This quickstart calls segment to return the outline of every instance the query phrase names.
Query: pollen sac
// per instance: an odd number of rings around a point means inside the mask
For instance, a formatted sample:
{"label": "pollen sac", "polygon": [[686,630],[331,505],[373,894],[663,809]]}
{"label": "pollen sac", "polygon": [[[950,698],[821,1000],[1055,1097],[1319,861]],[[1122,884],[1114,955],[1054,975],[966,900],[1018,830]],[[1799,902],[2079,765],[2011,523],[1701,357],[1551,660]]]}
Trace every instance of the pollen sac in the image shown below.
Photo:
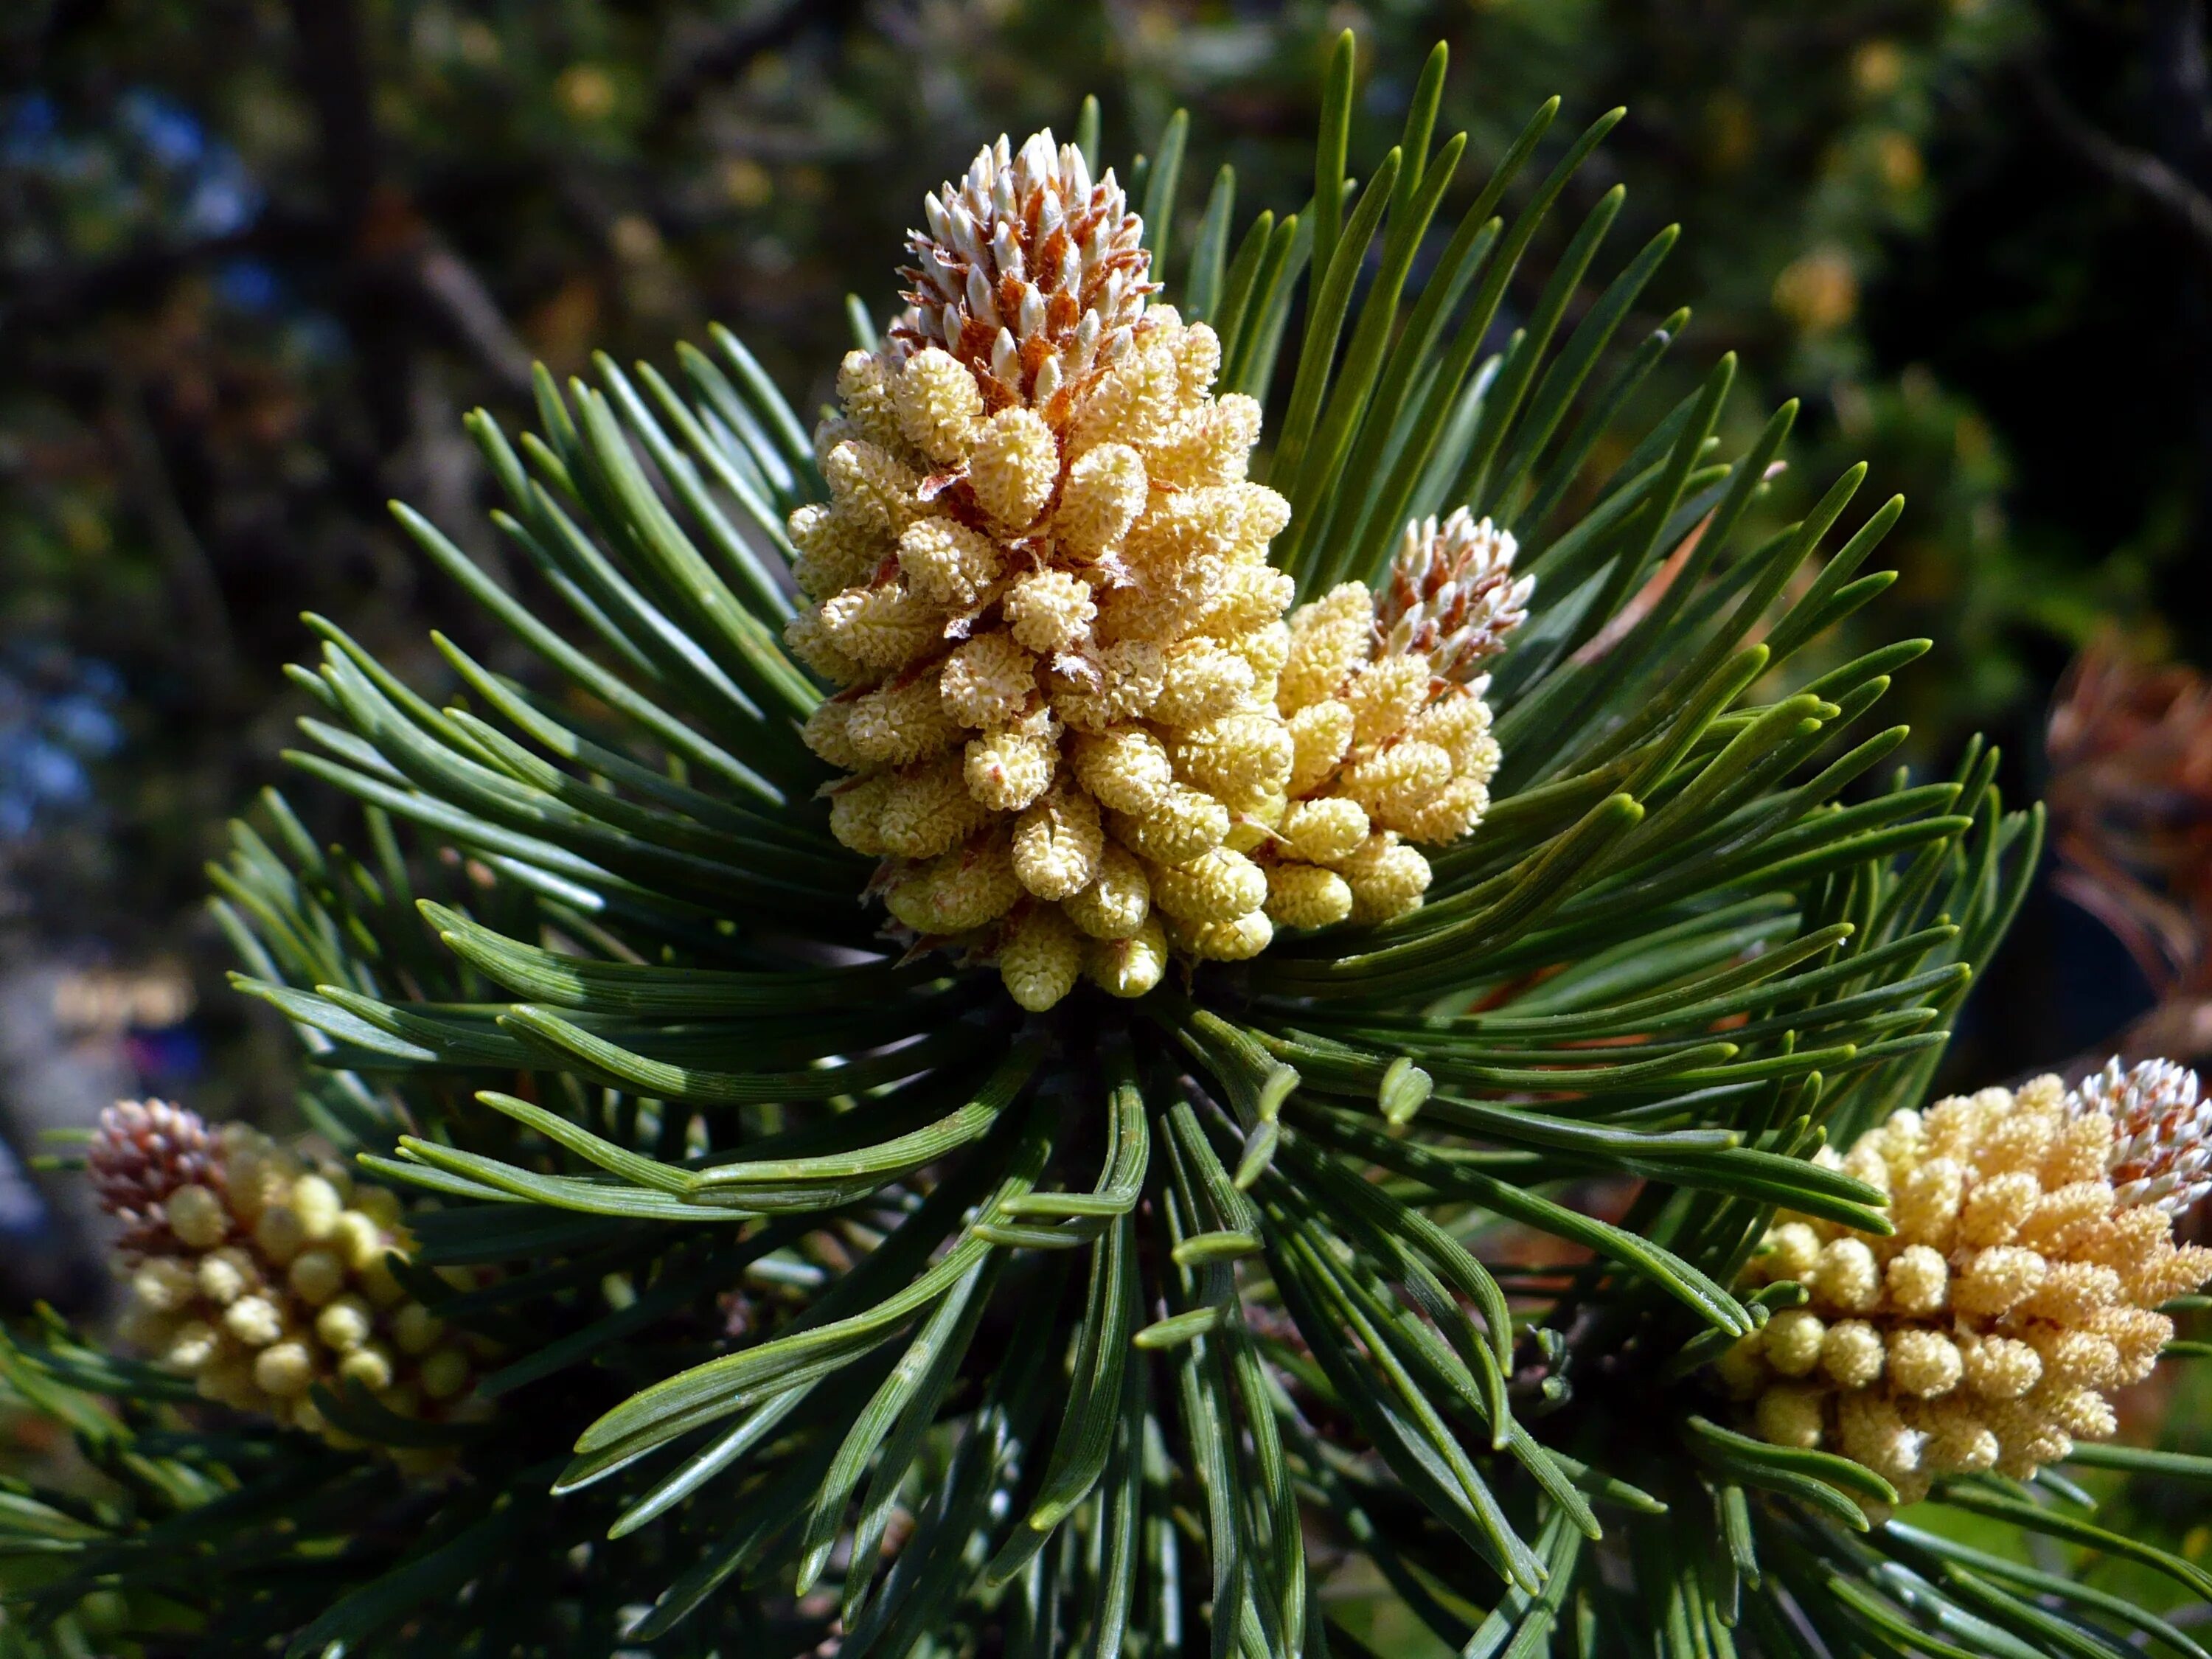
{"label": "pollen sac", "polygon": [[1231,826],[1231,811],[1210,793],[1174,782],[1154,808],[1142,814],[1115,814],[1111,821],[1116,837],[1155,868],[1181,866],[1225,842]]}
{"label": "pollen sac", "polygon": [[1057,487],[1060,468],[1060,449],[1051,428],[1033,409],[1017,407],[1000,410],[988,423],[969,461],[967,483],[978,508],[1005,532],[1018,533],[1033,524]]}
{"label": "pollen sac", "polygon": [[2173,1242],[2174,1197],[2191,1187],[2196,1076],[2162,1060],[2123,1073],[2116,1063],[2069,1091],[2055,1076],[1942,1100],[1923,1113],[1904,1111],[1861,1136],[1837,1164],[1888,1194],[1895,1234],[1880,1238],[1817,1217],[1778,1216],[1746,1273],[1752,1285],[1796,1281],[1808,1293],[1806,1306],[1778,1314],[1714,1368],[1752,1429],[1778,1443],[1836,1451],[1882,1474],[1908,1504],[1926,1494],[1936,1476],[1988,1470],[2021,1479],[2070,1454],[2075,1440],[2109,1437],[2118,1425],[2107,1394],[2148,1376],[2174,1328],[2158,1306],[2212,1279],[2212,1249]]}
{"label": "pollen sac", "polygon": [[993,730],[967,744],[963,773],[971,796],[990,813],[1018,813],[1036,799],[1053,781],[1058,753],[1049,729],[1037,730],[1026,722]]}
{"label": "pollen sac", "polygon": [[1168,940],[1158,917],[1148,917],[1128,936],[1094,939],[1086,948],[1084,968],[1085,975],[1110,995],[1123,998],[1140,997],[1152,989],[1163,976],[1169,959]]}
{"label": "pollen sac", "polygon": [[886,853],[906,859],[927,860],[963,842],[981,825],[988,813],[967,791],[963,767],[950,757],[907,774],[890,775],[875,808],[874,835]]}
{"label": "pollen sac", "polygon": [[1264,905],[1267,889],[1266,875],[1251,860],[1225,847],[1214,848],[1185,864],[1160,869],[1154,887],[1154,901],[1169,918],[1194,923],[1232,921]]}
{"label": "pollen sac", "polygon": [[1354,898],[1348,883],[1334,871],[1310,864],[1276,860],[1266,868],[1268,895],[1266,908],[1271,921],[1277,927],[1313,928],[1342,921],[1351,914]]}
{"label": "pollen sac", "polygon": [[1034,905],[1024,909],[1006,929],[997,956],[1002,980],[1016,1003],[1034,1012],[1049,1009],[1068,994],[1081,971],[1084,953],[1081,936],[1057,908]]}
{"label": "pollen sac", "polygon": [[896,547],[896,556],[910,590],[945,610],[962,610],[977,604],[991,588],[1004,567],[1004,555],[997,542],[965,526],[946,519],[929,518],[918,520],[903,531]]}
{"label": "pollen sac", "polygon": [[[842,742],[862,767],[902,767],[937,756],[953,747],[965,734],[944,707],[936,670],[885,681],[854,699],[842,729]],[[824,744],[815,744],[816,751],[827,758]],[[812,741],[811,720],[806,736]]]}
{"label": "pollen sac", "polygon": [[1279,825],[1285,855],[1313,865],[1333,866],[1346,859],[1366,842],[1370,830],[1367,814],[1358,802],[1338,796],[1289,803]]}
{"label": "pollen sac", "polygon": [[1073,749],[1073,767],[1083,788],[1105,807],[1119,811],[1142,815],[1162,803],[1174,781],[1174,768],[1165,747],[1148,732],[1134,725],[1109,728],[1101,734],[1079,736]]}
{"label": "pollen sac", "polygon": [[1008,847],[1000,839],[978,839],[923,864],[908,866],[889,888],[885,905],[898,921],[923,937],[956,937],[981,928],[1007,914],[1021,895]]}
{"label": "pollen sac", "polygon": [[976,445],[986,404],[975,379],[955,358],[940,348],[929,347],[909,358],[895,380],[884,374],[881,360],[872,354],[860,354],[875,365],[877,375],[885,380],[902,437],[914,448],[939,465],[955,465],[969,458]]}
{"label": "pollen sac", "polygon": [[1401,843],[1394,831],[1381,831],[1370,836],[1359,848],[1332,866],[1345,878],[1354,896],[1351,921],[1372,924],[1392,920],[1416,909],[1431,878],[1431,868],[1418,849]]}
{"label": "pollen sac", "polygon": [[1273,938],[1273,926],[1263,910],[1255,910],[1231,921],[1184,922],[1170,915],[1164,925],[1170,943],[1196,959],[1235,962],[1247,960],[1264,951]]}
{"label": "pollen sac", "polygon": [[1045,570],[1017,580],[1005,598],[1005,610],[1015,641],[1034,651],[1047,654],[1072,653],[1088,642],[1097,611],[1088,584],[1077,576],[1059,570]]}
{"label": "pollen sac", "polygon": [[1119,547],[1148,502],[1148,477],[1140,453],[1129,445],[1109,442],[1092,448],[1071,466],[1055,522],[1061,544],[1070,556],[1096,560]]}
{"label": "pollen sac", "polygon": [[1013,725],[1029,713],[1036,699],[1036,659],[1008,634],[994,632],[968,641],[951,654],[940,672],[939,690],[944,711],[962,726],[986,729]]}
{"label": "pollen sac", "polygon": [[[1083,976],[1114,995],[1140,995],[1158,982],[1169,957],[1241,960],[1273,938],[1265,855],[1299,771],[1321,751],[1293,738],[1278,688],[1295,646],[1284,621],[1295,584],[1267,563],[1268,544],[1288,521],[1288,503],[1246,476],[1261,411],[1250,398],[1214,395],[1222,351],[1212,331],[1154,304],[1142,225],[1110,173],[1093,180],[1080,154],[1042,132],[1016,149],[1003,139],[925,202],[926,228],[910,234],[906,313],[878,350],[848,353],[836,377],[840,410],[816,438],[830,500],[791,516],[801,609],[785,633],[791,653],[832,688],[801,732],[814,754],[844,777],[828,787],[832,833],[848,848],[886,861],[875,880],[895,932],[999,963],[1010,994],[1028,1009],[1051,1007]],[[1297,914],[1354,913],[1360,883],[1344,874]],[[1419,890],[1402,859],[1370,871],[1370,896]],[[1405,726],[1426,692],[1392,704]],[[1372,605],[1358,617],[1362,650],[1372,632]],[[1424,737],[1433,771],[1449,743]]]}
{"label": "pollen sac", "polygon": [[1017,820],[1012,839],[1012,857],[1017,876],[1026,890],[1037,898],[1055,902],[1069,898],[1090,886],[1097,873],[1103,848],[1103,834],[1097,802],[1077,790],[1051,793],[1025,810]]}
{"label": "pollen sac", "polygon": [[1273,856],[1335,873],[1351,900],[1342,909],[1318,897],[1335,891],[1302,876],[1288,881],[1270,915],[1283,927],[1388,922],[1419,907],[1431,872],[1419,846],[1443,846],[1468,835],[1486,815],[1499,756],[1480,665],[1499,652],[1526,615],[1534,579],[1513,579],[1514,538],[1462,510],[1445,519],[1410,523],[1380,597],[1357,582],[1341,585],[1290,616],[1274,673],[1276,705],[1286,722],[1291,757],[1284,787],[1291,803]]}
{"label": "pollen sac", "polygon": [[1063,908],[1081,932],[1096,939],[1110,940],[1130,939],[1141,930],[1151,910],[1151,884],[1142,861],[1115,842],[1102,838],[1096,868],[1090,884],[1063,901]]}

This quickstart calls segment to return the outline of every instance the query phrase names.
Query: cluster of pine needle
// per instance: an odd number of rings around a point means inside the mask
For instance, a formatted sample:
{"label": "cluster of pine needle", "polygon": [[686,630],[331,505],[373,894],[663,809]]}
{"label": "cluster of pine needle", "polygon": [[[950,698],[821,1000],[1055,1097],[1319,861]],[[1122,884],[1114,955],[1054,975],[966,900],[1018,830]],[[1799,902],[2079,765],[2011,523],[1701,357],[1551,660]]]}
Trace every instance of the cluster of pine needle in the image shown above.
{"label": "cluster of pine needle", "polygon": [[[221,1133],[167,1108],[122,1114],[94,1151],[140,1250],[174,1235],[135,1350],[38,1321],[0,1346],[0,1390],[68,1429],[76,1463],[0,1495],[0,1653],[48,1656],[1395,1656],[2207,1657],[2172,1603],[2212,1596],[2205,1569],[2101,1519],[2095,1493],[2206,1480],[2212,1459],[2099,1441],[2102,1388],[2202,1352],[2162,1201],[2201,1170],[2203,1115],[2178,1073],[1925,1109],[1950,1024],[2027,890],[2042,819],[2003,807],[1984,749],[1934,781],[1886,769],[1905,734],[1869,717],[1925,640],[1839,661],[1824,641],[1892,580],[1867,564],[1902,504],[1855,510],[1863,468],[1776,511],[1791,405],[1733,447],[1725,357],[1671,407],[1651,387],[1687,316],[1646,307],[1673,230],[1618,258],[1619,191],[1568,193],[1619,112],[1561,141],[1548,103],[1480,179],[1462,134],[1437,141],[1443,49],[1415,84],[1401,144],[1350,174],[1350,37],[1330,64],[1311,198],[1249,216],[1226,167],[1184,214],[1185,118],[1117,176],[1087,105],[1072,144],[993,149],[923,210],[903,318],[867,319],[813,431],[733,336],[562,385],[541,371],[530,432],[472,415],[516,585],[402,507],[406,534],[535,665],[512,676],[436,635],[451,675],[434,696],[321,619],[298,770],[358,806],[353,846],[325,845],[271,792],[214,877],[240,986],[299,1032],[310,1148],[275,1155],[334,1265],[213,1189]],[[269,1320],[201,1317],[252,1267]],[[174,1359],[186,1316],[210,1327],[207,1371]],[[375,1370],[406,1323],[421,1383]],[[2140,1570],[2142,1594],[2094,1587],[2100,1557]]]}

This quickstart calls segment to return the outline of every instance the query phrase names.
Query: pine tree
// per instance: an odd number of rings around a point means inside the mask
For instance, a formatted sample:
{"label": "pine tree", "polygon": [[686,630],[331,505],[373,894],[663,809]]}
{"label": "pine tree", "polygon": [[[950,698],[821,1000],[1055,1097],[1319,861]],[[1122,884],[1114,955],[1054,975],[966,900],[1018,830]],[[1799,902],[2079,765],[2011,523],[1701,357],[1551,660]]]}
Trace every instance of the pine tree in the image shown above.
{"label": "pine tree", "polygon": [[[1233,175],[1218,176],[1189,249],[1169,246],[1188,125],[1180,115],[1121,195],[1088,106],[1073,147],[1002,145],[928,204],[905,317],[885,334],[865,317],[813,440],[738,339],[561,387],[540,373],[534,434],[471,419],[534,596],[518,597],[404,507],[414,540],[538,661],[526,680],[439,640],[459,690],[433,703],[326,622],[301,769],[360,803],[364,850],[319,846],[273,792],[214,879],[246,990],[290,1018],[312,1061],[300,1148],[166,1108],[118,1108],[86,1159],[125,1233],[132,1307],[116,1352],[47,1322],[0,1354],[6,1388],[68,1427],[90,1469],[7,1498],[9,1646],[21,1653],[1326,1654],[1416,1628],[1470,1655],[2106,1654],[2202,1650],[2155,1613],[2008,1554],[2022,1537],[2102,1550],[2211,1595],[2201,1567],[2103,1528],[2062,1464],[2203,1480],[2205,1460],[2110,1446],[2109,1389],[2150,1369],[2209,1264],[2170,1236],[2204,1162],[2195,1079],[2172,1067],[1923,1103],[1952,1019],[2036,863],[2040,816],[2004,811],[1979,748],[1947,782],[1875,779],[1904,731],[1857,732],[1919,640],[1792,684],[1792,659],[1889,583],[1863,569],[1902,503],[1838,532],[1863,472],[1846,473],[1801,522],[1757,533],[1793,410],[1724,459],[1715,438],[1731,364],[1638,434],[1617,430],[1683,319],[1623,335],[1674,236],[1655,238],[1580,304],[1620,194],[1601,196],[1500,349],[1486,353],[1522,252],[1614,115],[1536,170],[1557,105],[1538,111],[1447,238],[1431,222],[1465,149],[1433,137],[1445,63],[1430,59],[1396,150],[1349,178],[1350,40],[1332,62],[1311,200],[1237,228]],[[1898,1507],[1920,1500],[1986,1523],[1972,1546]]]}

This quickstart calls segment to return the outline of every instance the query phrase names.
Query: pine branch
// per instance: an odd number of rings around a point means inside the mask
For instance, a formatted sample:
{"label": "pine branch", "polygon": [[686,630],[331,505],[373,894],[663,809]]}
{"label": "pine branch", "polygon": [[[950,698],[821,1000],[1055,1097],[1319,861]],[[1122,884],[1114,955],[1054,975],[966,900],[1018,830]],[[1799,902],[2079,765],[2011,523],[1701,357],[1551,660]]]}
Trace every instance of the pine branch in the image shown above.
{"label": "pine branch", "polygon": [[2030,63],[2018,69],[2017,76],[2031,108],[2047,131],[2077,162],[2140,202],[2185,238],[2197,258],[2212,265],[2212,198],[2175,167],[2156,155],[2123,143],[2084,119],[2068,104],[2044,69]]}
{"label": "pine branch", "polygon": [[[2130,1653],[2130,1607],[1884,1522],[1923,1498],[2201,1586],[2200,1568],[2096,1520],[2057,1467],[2103,1423],[2105,1385],[2155,1365],[2202,1264],[2160,1231],[2201,1182],[2194,1079],[2169,1066],[2094,1080],[2096,1113],[2045,1087],[1920,1108],[1961,1000],[2019,908],[2039,859],[2040,816],[2007,812],[1978,744],[1949,779],[1860,788],[1905,733],[1858,729],[1921,641],[1801,676],[1796,654],[1887,586],[1863,570],[1902,503],[1850,519],[1861,467],[1778,533],[1758,519],[1793,410],[1733,449],[1729,359],[1655,424],[1620,430],[1680,315],[1607,361],[1672,236],[1606,266],[1618,193],[1598,198],[1504,350],[1484,355],[1521,259],[1614,118],[1601,117],[1502,216],[1554,107],[1530,120],[1423,284],[1412,256],[1467,139],[1432,132],[1445,57],[1432,56],[1398,149],[1372,170],[1342,152],[1357,61],[1348,37],[1335,58],[1317,178],[1328,205],[1233,233],[1230,176],[1189,251],[1170,239],[1187,117],[1154,149],[1139,214],[1091,157],[1043,142],[983,152],[916,234],[916,311],[846,357],[814,441],[744,344],[720,329],[678,365],[532,380],[534,433],[467,421],[532,583],[506,585],[411,508],[401,527],[535,662],[514,678],[438,636],[466,697],[434,702],[324,618],[298,769],[360,804],[363,852],[323,842],[272,792],[211,877],[243,991],[283,1012],[311,1060],[301,1110],[344,1167],[165,1106],[118,1106],[85,1156],[131,1257],[132,1361],[43,1327],[0,1352],[0,1387],[69,1428],[122,1495],[95,1507],[56,1490],[0,1505],[0,1531],[52,1571],[6,1589],[72,1652],[94,1613],[151,1644],[179,1622],[210,1651],[605,1651],[664,1639],[724,1652],[1156,1651],[1322,1652],[1323,1565],[1371,1564],[1387,1607],[1474,1654],[1535,1654],[1571,1616],[1585,1659],[1799,1651]],[[328,138],[374,140],[343,7],[299,18]],[[329,168],[365,265],[424,249],[364,149]],[[2038,1295],[2047,1271],[2051,1358],[1991,1322],[1998,1290]],[[1287,409],[1277,493],[1249,475],[1268,400]],[[2206,1462],[2118,1449],[2100,1466],[2197,1480]],[[2015,1248],[1964,1240],[2030,1187]],[[495,356],[501,335],[460,276],[447,299]]]}

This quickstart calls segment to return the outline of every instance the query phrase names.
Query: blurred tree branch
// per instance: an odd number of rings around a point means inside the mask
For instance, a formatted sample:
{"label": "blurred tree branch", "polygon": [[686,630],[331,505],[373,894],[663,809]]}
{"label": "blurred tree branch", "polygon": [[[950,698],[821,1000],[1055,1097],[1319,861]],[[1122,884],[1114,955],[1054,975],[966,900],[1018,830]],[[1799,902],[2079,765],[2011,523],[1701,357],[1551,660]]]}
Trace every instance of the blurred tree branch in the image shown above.
{"label": "blurred tree branch", "polygon": [[2079,161],[2157,210],[2170,224],[2186,234],[2200,258],[2212,265],[2212,200],[2157,155],[2124,144],[2086,121],[2068,106],[2045,73],[2031,66],[2021,72],[2033,108],[2054,137]]}
{"label": "blurred tree branch", "polygon": [[2202,174],[2212,131],[2212,96],[2208,90],[2201,7],[2193,0],[2155,6],[2146,48],[2168,149],[2176,154],[2164,155],[2124,143],[2085,118],[2067,100],[2042,64],[2024,61],[2017,71],[2030,108],[2049,135],[2075,160],[2148,207],[2187,239],[2201,262],[2212,267],[2212,198],[2191,174]]}
{"label": "blurred tree branch", "polygon": [[228,611],[213,562],[179,498],[167,455],[147,409],[145,386],[118,370],[112,375],[111,424],[123,460],[125,482],[164,565],[179,618],[185,624],[172,639],[195,666],[194,683],[207,702],[219,707],[230,702],[237,689],[240,665]]}
{"label": "blurred tree branch", "polygon": [[412,277],[419,295],[449,328],[456,342],[466,348],[479,367],[512,392],[526,392],[531,382],[531,355],[477,271],[446,243],[426,232],[412,257]]}
{"label": "blurred tree branch", "polygon": [[653,115],[647,127],[648,138],[663,138],[695,111],[703,97],[759,55],[787,44],[811,27],[835,33],[861,9],[860,0],[783,0],[761,9],[762,14],[726,26],[682,54],[681,61],[662,79],[655,93]]}
{"label": "blurred tree branch", "polygon": [[2212,164],[2212,72],[2208,72],[2203,11],[2201,0],[2156,0],[2150,5],[2146,59],[2152,70],[2154,115],[2160,129],[2169,158],[2201,188],[2208,185],[2208,164]]}
{"label": "blurred tree branch", "polygon": [[433,315],[487,374],[511,392],[528,390],[531,356],[481,276],[435,231],[412,202],[387,176],[356,0],[291,0],[301,82],[316,114],[323,178],[338,245],[352,268],[354,324],[362,344],[363,392],[388,451],[405,437],[408,420],[405,367],[410,344],[387,299],[397,286]]}

